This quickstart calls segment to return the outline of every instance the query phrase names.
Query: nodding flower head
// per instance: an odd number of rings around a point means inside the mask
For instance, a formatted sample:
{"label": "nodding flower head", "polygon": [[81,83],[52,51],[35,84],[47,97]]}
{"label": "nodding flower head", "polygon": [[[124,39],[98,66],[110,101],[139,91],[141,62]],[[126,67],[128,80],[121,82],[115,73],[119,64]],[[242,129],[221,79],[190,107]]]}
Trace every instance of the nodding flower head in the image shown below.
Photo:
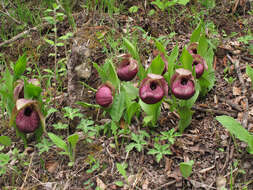
{"label": "nodding flower head", "polygon": [[[14,95],[13,93],[14,98],[14,102],[15,101],[19,99],[24,98],[24,82],[21,80],[17,80],[15,89],[14,90]],[[40,86],[40,83],[38,79],[30,79],[26,82],[29,84],[29,83],[34,85],[36,86]]]}
{"label": "nodding flower head", "polygon": [[172,94],[176,97],[180,99],[186,99],[184,100],[191,98],[195,93],[195,88],[194,79],[191,72],[188,70],[181,68],[175,70],[175,74],[172,76],[171,81],[171,88]]}
{"label": "nodding flower head", "polygon": [[168,94],[168,85],[163,76],[154,74],[148,74],[146,78],[142,80],[139,90],[139,95],[142,101],[146,103],[147,104],[154,104],[160,101],[164,96]]}
{"label": "nodding flower head", "polygon": [[113,100],[114,88],[109,82],[106,83],[101,85],[98,89],[96,93],[96,100],[97,104],[98,104],[103,107],[108,107],[112,104]]}
{"label": "nodding flower head", "polygon": [[129,54],[125,54],[121,56],[123,57],[123,58],[120,64],[117,69],[117,74],[120,80],[123,81],[129,81],[133,79],[136,75],[138,71],[138,62],[134,59]]}
{"label": "nodding flower head", "polygon": [[191,55],[195,55],[199,53],[197,51],[198,43],[196,42],[194,42],[190,44],[187,49],[188,51]]}
{"label": "nodding flower head", "polygon": [[199,56],[201,55],[195,54],[197,55],[192,55],[193,59],[193,66],[195,66],[196,78],[200,78],[204,72],[204,70],[207,70],[208,68],[207,64],[203,57]]}
{"label": "nodding flower head", "polygon": [[31,133],[35,131],[40,125],[40,123],[42,119],[42,115],[40,112],[40,111],[37,106],[37,102],[33,100],[22,99],[18,99],[16,102],[16,106],[15,108],[17,114],[16,117],[16,126],[18,129],[20,131],[24,133]]}

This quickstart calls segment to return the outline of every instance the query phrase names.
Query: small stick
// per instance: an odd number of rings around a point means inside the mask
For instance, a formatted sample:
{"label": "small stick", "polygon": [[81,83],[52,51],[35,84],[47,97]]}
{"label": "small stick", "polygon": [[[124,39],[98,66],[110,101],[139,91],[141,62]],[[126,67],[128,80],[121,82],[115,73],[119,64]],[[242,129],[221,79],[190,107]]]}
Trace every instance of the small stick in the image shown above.
{"label": "small stick", "polygon": [[247,129],[248,123],[249,108],[247,95],[247,91],[246,86],[243,79],[239,64],[239,62],[237,59],[236,61],[234,60],[227,54],[228,59],[235,65],[235,68],[240,82],[243,90],[243,95],[246,97],[244,98],[245,104],[245,108],[243,116],[243,120],[242,123],[243,127]]}
{"label": "small stick", "polygon": [[172,180],[174,181],[171,181],[162,185],[154,190],[159,190],[165,188],[163,187],[169,186],[177,182],[175,181],[177,180]]}
{"label": "small stick", "polygon": [[192,109],[195,110],[199,111],[212,113],[220,115],[228,115],[232,117],[237,117],[237,113],[233,112],[229,112],[220,110],[217,110],[209,108],[202,108],[198,106],[193,106]]}
{"label": "small stick", "polygon": [[22,23],[10,15],[10,14],[6,8],[4,4],[3,0],[1,1],[2,5],[2,8],[7,12],[5,12],[1,10],[0,11],[1,12],[5,15],[9,17],[15,22],[18,24],[22,24]]}
{"label": "small stick", "polygon": [[1,43],[0,42],[0,47],[4,46],[5,45],[9,44],[21,38],[25,35],[30,33],[32,31],[36,31],[39,29],[37,28],[48,26],[46,25],[50,25],[48,23],[44,23],[40,25],[29,29],[20,33],[12,38]]}
{"label": "small stick", "polygon": [[224,99],[226,98],[219,98],[220,100],[225,102],[225,103],[229,105],[236,110],[240,112],[242,112],[243,111],[241,107],[237,104],[234,104],[232,101],[228,100]]}
{"label": "small stick", "polygon": [[24,181],[20,189],[23,190],[27,179],[28,175],[30,171],[33,158],[34,154],[33,152],[30,159],[29,167],[27,171],[26,175],[24,179]]}

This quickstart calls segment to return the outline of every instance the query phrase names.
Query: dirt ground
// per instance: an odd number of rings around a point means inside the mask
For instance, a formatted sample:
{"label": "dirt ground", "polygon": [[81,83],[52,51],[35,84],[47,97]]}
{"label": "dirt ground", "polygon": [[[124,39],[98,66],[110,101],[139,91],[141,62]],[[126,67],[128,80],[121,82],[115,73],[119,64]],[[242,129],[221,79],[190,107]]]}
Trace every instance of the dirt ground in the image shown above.
{"label": "dirt ground", "polygon": [[[212,21],[217,28],[217,34],[212,31],[207,31],[208,38],[215,38],[219,40],[216,48],[213,66],[215,70],[216,81],[214,87],[205,98],[199,99],[193,108],[194,112],[192,123],[185,131],[182,136],[176,138],[175,144],[171,146],[172,155],[164,156],[158,165],[153,155],[148,155],[146,151],[139,152],[135,150],[127,154],[123,145],[118,151],[110,145],[114,143],[114,139],[103,135],[89,143],[79,141],[76,151],[76,161],[73,167],[68,167],[68,157],[58,154],[59,150],[55,146],[40,156],[33,140],[29,144],[29,148],[25,150],[21,140],[16,137],[13,129],[7,127],[8,121],[1,120],[1,135],[7,135],[12,138],[13,144],[11,149],[17,147],[21,152],[25,151],[25,162],[14,161],[5,175],[0,177],[0,189],[44,189],[48,190],[59,189],[66,189],[75,190],[100,188],[101,189],[140,189],[144,190],[189,189],[218,189],[219,184],[224,180],[229,190],[232,182],[234,189],[253,189],[253,156],[247,153],[246,144],[232,138],[227,130],[214,119],[218,115],[229,115],[240,121],[245,121],[244,114],[248,112],[247,124],[249,132],[253,132],[253,99],[251,83],[245,72],[246,64],[253,65],[253,57],[249,50],[248,45],[238,42],[237,38],[246,34],[249,29],[253,29],[252,13],[231,12],[233,5],[228,6],[223,2],[217,3],[215,8],[203,17],[205,21]],[[82,38],[83,42],[89,41],[89,47],[91,51],[90,61],[102,64],[106,58],[103,47],[97,38],[97,32],[107,34],[114,32],[115,39],[120,38],[127,28],[134,32],[134,26],[142,27],[150,35],[156,37],[167,35],[172,32],[176,32],[167,45],[168,53],[172,50],[177,42],[181,48],[188,43],[192,32],[198,23],[193,18],[197,12],[204,8],[199,5],[195,5],[195,11],[191,10],[194,2],[184,7],[177,6],[172,12],[169,18],[166,12],[158,13],[151,17],[146,15],[146,11],[153,7],[149,7],[145,10],[142,3],[129,1],[125,6],[129,7],[136,5],[141,7],[136,14],[127,13],[113,16],[97,11],[88,15],[82,10],[76,12],[75,17],[78,29],[73,38],[68,42],[67,46],[70,51],[75,38]],[[34,53],[37,64],[41,71],[46,68],[54,69],[54,60],[47,55],[55,51],[44,43],[35,30],[28,37],[22,38],[5,47],[0,47],[1,52],[10,60],[16,60],[26,46],[31,55]],[[163,105],[158,127],[151,130],[160,131],[166,131],[177,127],[178,119],[177,114],[170,112],[167,107]],[[56,108],[60,110],[69,103],[67,91],[67,76],[63,81],[63,90],[55,95],[60,98],[56,100]],[[140,45],[139,49],[143,60],[148,60],[154,49],[152,42],[142,41],[140,32]],[[122,187],[115,186],[115,181],[125,181],[117,170],[116,163],[128,163],[127,174],[129,184]],[[179,169],[179,162],[194,160],[193,171],[192,175],[186,179],[181,176]],[[51,125],[62,120],[62,115],[56,111],[47,121],[47,131],[62,135],[66,134],[53,129]],[[86,115],[94,119],[98,124],[107,119],[95,109],[91,108],[82,110]],[[101,84],[96,70],[91,68],[92,75],[84,81],[95,89]],[[58,25],[59,31],[59,36],[71,30],[66,20]],[[84,89],[84,100],[89,103],[95,103],[94,94]],[[89,160],[89,156],[93,157],[100,163],[95,171],[91,173],[87,172],[94,164]],[[130,127],[134,132],[138,127],[150,133],[150,128],[139,126],[135,121]],[[44,49],[37,56],[34,49],[40,44]],[[59,58],[64,57],[64,49],[60,49]],[[231,83],[227,82],[228,77],[234,79]],[[239,33],[234,37],[229,36],[234,32]],[[184,16],[180,15],[182,9],[185,9]],[[4,148],[5,153],[9,152],[10,148]],[[243,81],[238,80],[241,76]],[[150,145],[154,142],[150,140]]]}

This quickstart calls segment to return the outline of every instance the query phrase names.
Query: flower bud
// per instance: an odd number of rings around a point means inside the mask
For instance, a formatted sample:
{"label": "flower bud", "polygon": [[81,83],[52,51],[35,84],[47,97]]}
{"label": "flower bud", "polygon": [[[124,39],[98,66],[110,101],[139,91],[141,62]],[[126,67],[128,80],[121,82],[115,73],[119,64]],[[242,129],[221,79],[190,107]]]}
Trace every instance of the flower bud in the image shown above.
{"label": "flower bud", "polygon": [[168,62],[164,54],[164,53],[157,51],[159,50],[154,50],[153,53],[154,58],[155,57],[159,55],[160,55],[160,56],[164,63],[164,69],[162,73],[163,76],[168,70]]}
{"label": "flower bud", "polygon": [[164,96],[168,94],[168,85],[163,76],[154,74],[148,74],[148,76],[141,82],[139,90],[139,95],[142,101],[146,103],[147,104],[154,104],[160,101]]}
{"label": "flower bud", "polygon": [[138,71],[138,62],[134,59],[128,54],[125,54],[121,57],[123,57],[123,59],[120,64],[117,70],[117,74],[119,79],[122,81],[129,81],[133,79],[136,75]]}
{"label": "flower bud", "polygon": [[111,105],[113,101],[113,93],[114,89],[113,88],[109,83],[104,83],[106,84],[101,85],[98,89],[96,93],[96,100],[97,104],[98,104],[103,107],[107,107]]}
{"label": "flower bud", "polygon": [[[15,88],[14,89],[14,93],[13,98],[14,96],[14,101],[18,100],[19,99],[24,98],[24,82],[21,80],[17,80],[17,82],[15,83],[17,83]],[[36,86],[40,86],[40,83],[38,79],[29,79],[27,82]]]}
{"label": "flower bud", "polygon": [[183,99],[190,99],[195,93],[195,88],[194,79],[191,72],[188,70],[181,68],[175,70],[175,74],[172,76],[171,81],[171,89],[172,93],[176,98]]}
{"label": "flower bud", "polygon": [[196,54],[197,55],[192,55],[193,59],[193,66],[195,66],[196,78],[200,78],[204,72],[204,70],[207,70],[208,68],[207,64],[205,60],[200,55]]}
{"label": "flower bud", "polygon": [[190,44],[187,49],[190,54],[192,55],[196,54],[195,55],[199,53],[197,51],[198,43],[196,42],[194,42]]}

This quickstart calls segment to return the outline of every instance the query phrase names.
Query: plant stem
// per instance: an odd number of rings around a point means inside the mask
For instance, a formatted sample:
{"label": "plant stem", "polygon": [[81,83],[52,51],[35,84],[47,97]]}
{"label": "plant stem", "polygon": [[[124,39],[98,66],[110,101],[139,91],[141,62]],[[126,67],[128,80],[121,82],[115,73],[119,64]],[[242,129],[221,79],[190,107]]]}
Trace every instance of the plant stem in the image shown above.
{"label": "plant stem", "polygon": [[83,81],[79,81],[82,85],[94,92],[95,92],[96,94],[97,90],[93,88],[84,82]]}

